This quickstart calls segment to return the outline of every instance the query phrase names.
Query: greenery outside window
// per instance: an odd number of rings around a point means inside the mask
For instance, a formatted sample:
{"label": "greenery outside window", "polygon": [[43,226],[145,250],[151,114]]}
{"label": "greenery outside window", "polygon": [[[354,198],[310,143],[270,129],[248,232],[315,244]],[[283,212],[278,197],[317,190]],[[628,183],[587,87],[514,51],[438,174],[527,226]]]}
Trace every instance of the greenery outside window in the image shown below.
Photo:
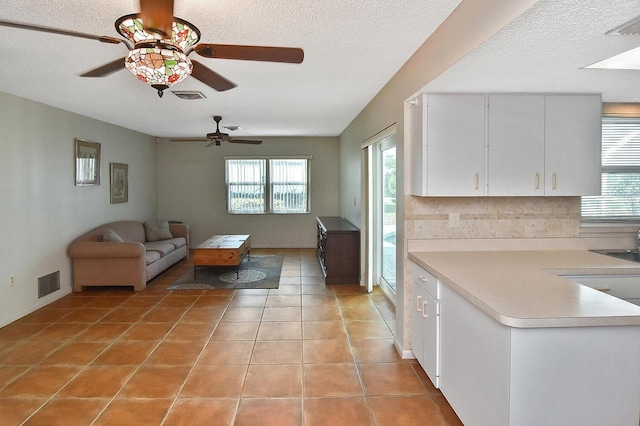
{"label": "greenery outside window", "polygon": [[602,196],[582,196],[582,221],[640,221],[640,117],[603,117],[602,130]]}
{"label": "greenery outside window", "polygon": [[231,214],[290,214],[309,213],[309,167],[311,156],[302,157],[225,157],[227,196],[227,212]]}

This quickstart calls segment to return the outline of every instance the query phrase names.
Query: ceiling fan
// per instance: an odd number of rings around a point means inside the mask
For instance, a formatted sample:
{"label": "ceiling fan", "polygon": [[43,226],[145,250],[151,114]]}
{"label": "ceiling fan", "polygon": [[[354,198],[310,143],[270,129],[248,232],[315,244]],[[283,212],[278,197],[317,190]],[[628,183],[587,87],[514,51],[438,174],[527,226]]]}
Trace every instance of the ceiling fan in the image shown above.
{"label": "ceiling fan", "polygon": [[235,88],[236,84],[198,62],[187,57],[193,50],[202,57],[211,58],[291,63],[301,63],[304,58],[304,51],[300,48],[199,43],[201,33],[193,24],[173,16],[173,0],[140,0],[141,13],[122,16],[115,21],[116,31],[125,38],[101,36],[68,30],[8,21],[0,20],[0,26],[9,27],[88,39],[113,44],[123,44],[130,50],[126,57],[118,59],[82,74],[81,77],[104,77],[125,67],[139,79],[157,90],[160,97],[165,89],[181,81],[190,75],[217,91],[223,91]]}
{"label": "ceiling fan", "polygon": [[248,144],[260,145],[263,142],[259,140],[255,140],[235,139],[230,137],[229,134],[220,132],[219,124],[222,118],[221,116],[213,116],[213,118],[216,123],[216,131],[212,133],[208,133],[205,138],[173,138],[169,141],[176,142],[194,142],[209,141],[211,142],[205,146],[208,147],[212,145],[220,146],[222,141],[231,143]]}

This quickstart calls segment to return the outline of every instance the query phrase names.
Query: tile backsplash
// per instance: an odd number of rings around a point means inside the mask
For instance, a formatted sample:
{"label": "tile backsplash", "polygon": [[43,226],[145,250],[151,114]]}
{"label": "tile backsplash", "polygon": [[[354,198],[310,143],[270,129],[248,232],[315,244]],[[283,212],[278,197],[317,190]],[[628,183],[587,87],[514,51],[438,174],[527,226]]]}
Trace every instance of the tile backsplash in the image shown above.
{"label": "tile backsplash", "polygon": [[[484,197],[444,198],[407,196],[405,206],[405,239],[436,239],[545,238],[576,238],[580,236],[580,197]],[[459,226],[451,228],[449,218],[450,213],[459,215]]]}

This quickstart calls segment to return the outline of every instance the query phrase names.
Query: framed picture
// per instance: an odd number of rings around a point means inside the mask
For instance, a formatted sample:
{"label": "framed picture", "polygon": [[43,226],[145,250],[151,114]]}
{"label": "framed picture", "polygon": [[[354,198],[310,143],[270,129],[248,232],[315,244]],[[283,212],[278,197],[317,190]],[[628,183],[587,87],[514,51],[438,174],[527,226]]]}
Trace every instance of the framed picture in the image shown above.
{"label": "framed picture", "polygon": [[110,202],[111,204],[128,202],[128,165],[119,163],[110,163]]}
{"label": "framed picture", "polygon": [[75,142],[75,184],[79,186],[100,185],[100,159],[101,147],[100,143],[92,142],[76,139]]}

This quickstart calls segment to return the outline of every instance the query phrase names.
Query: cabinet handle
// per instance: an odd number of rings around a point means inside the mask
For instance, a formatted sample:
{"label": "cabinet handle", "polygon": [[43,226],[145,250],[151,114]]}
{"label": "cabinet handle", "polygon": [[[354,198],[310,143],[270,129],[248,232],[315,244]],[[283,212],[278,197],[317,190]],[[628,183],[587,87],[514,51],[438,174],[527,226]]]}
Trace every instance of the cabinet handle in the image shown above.
{"label": "cabinet handle", "polygon": [[475,173],[475,190],[478,190],[479,188],[479,173]]}
{"label": "cabinet handle", "polygon": [[552,189],[555,190],[557,189],[557,173],[554,172],[552,175]]}
{"label": "cabinet handle", "polygon": [[422,304],[422,316],[423,318],[427,318],[428,316],[427,310],[426,308],[428,301],[424,300]]}
{"label": "cabinet handle", "polygon": [[536,173],[535,174],[535,188],[537,191],[540,187],[540,173],[538,172]]}
{"label": "cabinet handle", "polygon": [[596,287],[595,289],[602,292],[607,292],[611,291],[611,289],[606,287]]}
{"label": "cabinet handle", "polygon": [[416,309],[419,313],[421,311],[420,304],[420,302],[422,298],[421,296],[417,296],[416,301],[417,299]]}
{"label": "cabinet handle", "polygon": [[422,282],[427,282],[427,278],[423,276],[420,275],[419,278]]}

